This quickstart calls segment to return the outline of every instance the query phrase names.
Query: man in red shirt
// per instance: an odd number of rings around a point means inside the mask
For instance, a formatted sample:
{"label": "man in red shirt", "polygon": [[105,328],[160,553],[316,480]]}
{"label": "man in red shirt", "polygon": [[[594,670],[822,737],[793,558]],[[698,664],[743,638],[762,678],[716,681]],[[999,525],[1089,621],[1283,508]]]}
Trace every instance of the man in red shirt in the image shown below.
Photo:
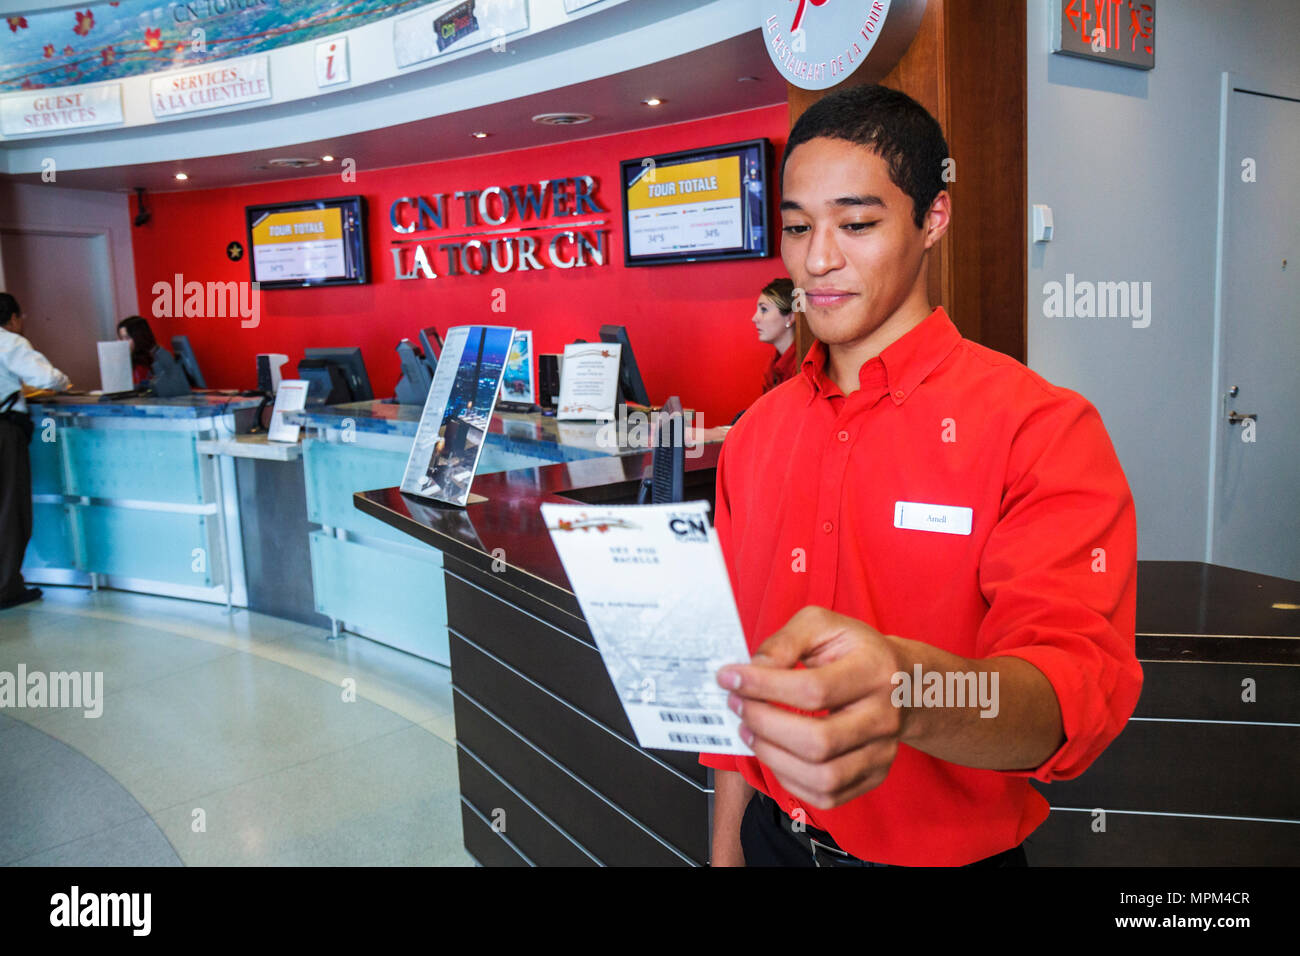
{"label": "man in red shirt", "polygon": [[718,460],[716,523],[753,660],[718,672],[755,757],[701,754],[701,762],[715,769],[713,865],[1025,865],[1022,841],[1047,817],[1048,803],[1028,783],[1076,777],[1117,737],[1136,705],[1143,678],[1134,651],[1136,536],[1132,495],[1099,415],[1090,403],[1004,355],[964,339],[941,308],[931,308],[925,291],[929,251],[946,231],[951,209],[942,174],[949,153],[937,121],[906,95],[880,87],[859,87],[830,95],[812,106],[793,127],[783,160],[782,255],[816,339],[797,376],[760,398],[729,433]]}

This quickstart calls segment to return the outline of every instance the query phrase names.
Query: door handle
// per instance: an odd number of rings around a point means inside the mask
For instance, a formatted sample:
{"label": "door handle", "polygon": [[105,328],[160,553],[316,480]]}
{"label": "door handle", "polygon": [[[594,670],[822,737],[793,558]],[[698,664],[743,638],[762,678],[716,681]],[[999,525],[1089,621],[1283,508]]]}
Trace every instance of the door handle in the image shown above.
{"label": "door handle", "polygon": [[1248,420],[1257,422],[1258,417],[1256,413],[1240,413],[1234,410],[1228,413],[1227,421],[1231,425],[1238,425]]}

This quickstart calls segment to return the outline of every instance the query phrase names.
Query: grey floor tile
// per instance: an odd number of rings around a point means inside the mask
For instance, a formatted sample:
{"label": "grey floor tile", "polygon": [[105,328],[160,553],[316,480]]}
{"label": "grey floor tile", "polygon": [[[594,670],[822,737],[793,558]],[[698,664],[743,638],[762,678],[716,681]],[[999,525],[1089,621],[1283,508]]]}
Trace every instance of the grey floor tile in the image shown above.
{"label": "grey floor tile", "polygon": [[454,715],[450,713],[421,723],[420,726],[454,746],[456,741]]}
{"label": "grey floor tile", "polygon": [[343,688],[253,655],[237,652],[111,696],[99,719],[86,719],[67,712],[45,712],[36,725],[80,750],[115,776],[151,812],[203,794],[251,780],[407,725],[403,718],[365,700],[343,701]]}
{"label": "grey floor tile", "polygon": [[28,626],[19,633],[0,631],[0,670],[16,673],[21,663],[27,671],[100,673],[105,696],[234,652],[219,644],[185,638],[142,622],[82,618],[75,615],[31,615]]}
{"label": "grey floor tile", "polygon": [[[0,712],[0,862],[18,865],[163,865],[190,864],[473,865],[462,844],[449,670],[356,636],[329,642],[321,629],[243,611],[227,616],[221,606],[105,590],[45,588],[46,599],[0,618],[0,670],[103,671],[105,687],[104,714],[92,720],[66,709]],[[342,681],[354,681],[357,700],[344,703]],[[194,808],[203,809],[206,832],[194,833]]]}
{"label": "grey floor tile", "polygon": [[14,862],[9,865],[50,867],[57,866],[82,867],[111,866],[115,867],[182,866],[180,859],[162,831],[150,817],[144,816],[100,832],[37,853]]}
{"label": "grey floor tile", "polygon": [[0,739],[0,862],[12,862],[44,850],[77,840],[132,820],[147,819],[145,811],[127,790],[97,765],[72,748],[19,721],[17,727],[8,728]]}
{"label": "grey floor tile", "polygon": [[356,679],[358,694],[403,716],[415,724],[449,713],[451,709],[450,669],[355,635],[347,635],[335,640],[326,640],[327,630],[310,629],[287,637],[257,651],[260,656],[281,662],[332,683],[337,683],[347,676]]}
{"label": "grey floor tile", "polygon": [[[412,847],[421,847],[430,859],[453,859],[462,845],[454,749],[413,725],[229,789],[204,795],[187,804],[159,812],[155,817],[187,865],[398,865],[410,856]],[[204,812],[205,832],[193,832],[194,808]]]}

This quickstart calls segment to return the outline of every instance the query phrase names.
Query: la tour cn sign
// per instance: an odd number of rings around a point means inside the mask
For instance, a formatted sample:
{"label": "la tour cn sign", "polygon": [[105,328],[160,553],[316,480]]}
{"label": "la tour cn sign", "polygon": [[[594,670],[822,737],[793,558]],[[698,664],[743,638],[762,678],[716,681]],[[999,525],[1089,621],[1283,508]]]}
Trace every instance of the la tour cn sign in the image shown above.
{"label": "la tour cn sign", "polygon": [[[391,250],[396,279],[421,279],[554,268],[565,269],[606,265],[608,221],[596,195],[597,182],[591,175],[542,180],[522,185],[493,185],[486,188],[397,198],[389,207],[392,231],[406,238],[393,238]],[[454,228],[454,233],[418,237],[414,234]]]}

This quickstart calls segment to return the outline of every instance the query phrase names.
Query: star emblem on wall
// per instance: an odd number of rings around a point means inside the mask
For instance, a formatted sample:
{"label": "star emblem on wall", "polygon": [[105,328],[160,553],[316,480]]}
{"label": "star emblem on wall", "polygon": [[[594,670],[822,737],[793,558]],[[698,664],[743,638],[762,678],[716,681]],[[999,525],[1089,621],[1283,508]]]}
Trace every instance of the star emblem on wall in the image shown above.
{"label": "star emblem on wall", "polygon": [[236,241],[231,241],[226,248],[226,255],[232,261],[238,261],[242,258],[244,250],[241,244]]}

